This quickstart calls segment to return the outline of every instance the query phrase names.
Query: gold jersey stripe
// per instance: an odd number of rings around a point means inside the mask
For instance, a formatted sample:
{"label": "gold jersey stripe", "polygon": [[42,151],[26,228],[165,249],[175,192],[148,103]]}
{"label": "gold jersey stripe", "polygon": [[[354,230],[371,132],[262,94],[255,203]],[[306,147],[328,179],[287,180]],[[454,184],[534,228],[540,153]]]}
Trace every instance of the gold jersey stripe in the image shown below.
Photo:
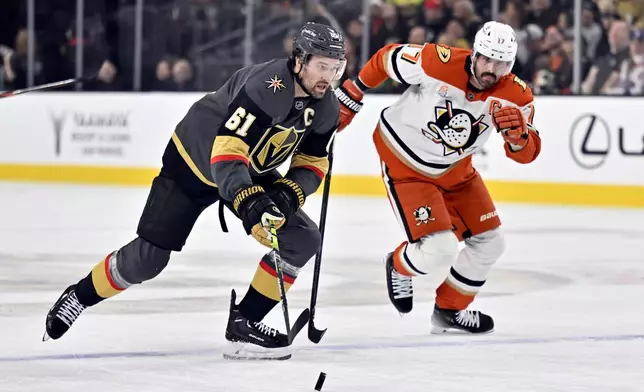
{"label": "gold jersey stripe", "polygon": [[203,175],[185,149],[176,132],[172,133],[172,139],[179,153],[182,157],[186,163],[197,177],[203,182],[208,185],[214,187],[218,187],[215,183],[209,180]]}

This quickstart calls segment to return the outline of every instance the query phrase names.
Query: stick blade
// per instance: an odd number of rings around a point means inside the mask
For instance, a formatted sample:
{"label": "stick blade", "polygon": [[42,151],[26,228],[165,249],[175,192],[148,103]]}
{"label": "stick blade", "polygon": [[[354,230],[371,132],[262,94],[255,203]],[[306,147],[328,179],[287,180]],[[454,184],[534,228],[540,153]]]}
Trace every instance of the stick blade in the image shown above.
{"label": "stick blade", "polygon": [[309,340],[310,340],[315,343],[319,343],[326,332],[327,330],[326,328],[322,330],[317,329],[314,325],[313,320],[311,320],[309,324],[308,333]]}
{"label": "stick blade", "polygon": [[289,343],[292,343],[295,338],[304,327],[308,323],[310,315],[310,310],[307,308],[299,315],[292,327],[288,335]]}

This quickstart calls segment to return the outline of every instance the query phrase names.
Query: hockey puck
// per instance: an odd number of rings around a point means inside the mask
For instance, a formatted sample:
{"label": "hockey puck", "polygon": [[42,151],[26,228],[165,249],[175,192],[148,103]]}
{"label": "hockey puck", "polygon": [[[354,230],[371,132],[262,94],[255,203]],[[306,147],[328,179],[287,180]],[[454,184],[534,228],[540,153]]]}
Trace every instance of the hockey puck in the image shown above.
{"label": "hockey puck", "polygon": [[326,378],[326,373],[322,372],[320,372],[318,379],[315,386],[315,390],[317,391],[321,391],[323,385]]}

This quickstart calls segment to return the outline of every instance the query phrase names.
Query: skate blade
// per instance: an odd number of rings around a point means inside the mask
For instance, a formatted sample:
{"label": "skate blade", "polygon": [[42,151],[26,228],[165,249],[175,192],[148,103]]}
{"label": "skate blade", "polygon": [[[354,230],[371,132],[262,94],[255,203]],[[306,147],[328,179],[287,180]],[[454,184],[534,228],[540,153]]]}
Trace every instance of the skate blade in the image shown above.
{"label": "skate blade", "polygon": [[430,332],[431,334],[440,335],[483,335],[493,333],[494,329],[488,331],[475,333],[460,329],[456,328],[447,327],[433,326]]}
{"label": "skate blade", "polygon": [[43,335],[42,340],[44,342],[49,340],[52,338],[47,334],[46,330]]}
{"label": "skate blade", "polygon": [[290,347],[275,348],[269,349],[251,343],[239,342],[232,342],[228,341],[223,352],[223,358],[229,360],[286,360],[290,359],[292,355]]}

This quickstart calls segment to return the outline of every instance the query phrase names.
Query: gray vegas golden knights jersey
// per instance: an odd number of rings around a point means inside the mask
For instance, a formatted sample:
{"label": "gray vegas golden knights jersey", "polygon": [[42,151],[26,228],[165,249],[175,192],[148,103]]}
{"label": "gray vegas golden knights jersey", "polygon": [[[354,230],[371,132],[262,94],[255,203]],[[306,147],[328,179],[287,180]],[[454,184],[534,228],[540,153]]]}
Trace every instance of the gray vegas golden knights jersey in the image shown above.
{"label": "gray vegas golden knights jersey", "polygon": [[195,103],[178,125],[172,137],[178,151],[196,176],[203,182],[218,189],[221,197],[230,202],[238,190],[253,183],[253,177],[264,175],[274,170],[291,157],[291,165],[285,176],[299,183],[307,196],[316,191],[328,169],[328,148],[339,122],[339,102],[330,89],[322,99],[294,97],[294,78],[288,59],[279,59],[240,69],[216,92],[208,94]]}

